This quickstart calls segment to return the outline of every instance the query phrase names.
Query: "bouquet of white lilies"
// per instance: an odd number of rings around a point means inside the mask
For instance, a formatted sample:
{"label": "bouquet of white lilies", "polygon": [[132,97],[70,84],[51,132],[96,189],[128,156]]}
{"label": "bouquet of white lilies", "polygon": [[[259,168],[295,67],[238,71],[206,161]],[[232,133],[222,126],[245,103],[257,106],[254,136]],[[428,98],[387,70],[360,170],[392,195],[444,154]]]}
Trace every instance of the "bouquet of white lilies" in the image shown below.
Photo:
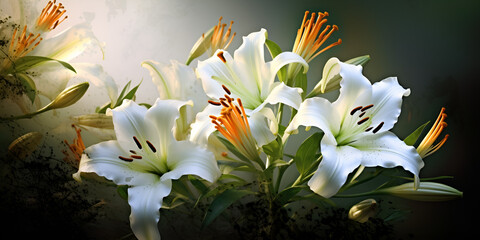
{"label": "bouquet of white lilies", "polygon": [[[2,112],[1,121],[6,123],[34,118],[42,114],[76,104],[90,88],[104,88],[111,100],[88,114],[79,114],[70,119],[78,134],[73,144],[66,142],[65,160],[78,171],[72,175],[75,180],[91,179],[93,173],[116,185],[120,197],[126,199],[130,207],[130,228],[137,239],[159,239],[162,231],[158,226],[161,208],[174,212],[177,207],[203,208],[201,227],[206,228],[234,204],[260,201],[265,207],[265,213],[254,236],[263,236],[269,239],[285,238],[289,234],[288,221],[296,217],[287,210],[299,202],[309,202],[315,206],[335,206],[335,198],[363,197],[367,199],[351,207],[348,218],[363,223],[376,217],[378,203],[373,198],[381,194],[421,201],[444,201],[462,197],[461,191],[435,181],[446,177],[422,178],[421,170],[424,166],[424,159],[440,149],[449,136],[441,134],[447,125],[445,109],[439,106],[440,112],[433,124],[419,123],[408,137],[401,139],[392,130],[401,113],[403,99],[412,91],[394,76],[372,83],[361,71],[370,59],[368,55],[356,56],[344,61],[334,58],[327,60],[313,90],[307,88],[313,80],[307,77],[310,61],[331,48],[341,45],[341,39],[332,40],[339,27],[327,24],[328,12],[305,13],[291,51],[284,51],[269,37],[266,29],[260,29],[243,37],[241,46],[231,54],[227,49],[237,34],[232,32],[233,20],[228,26],[220,21],[198,38],[184,64],[174,59],[169,64],[146,59],[140,65],[150,72],[151,80],[157,87],[159,97],[152,103],[136,102],[140,84],[132,87],[130,82],[119,92],[113,79],[97,64],[72,62],[85,48],[103,50],[87,24],[72,27],[51,37],[57,26],[68,22],[63,4],[50,1],[37,16],[28,15],[30,6],[22,1],[11,1],[2,6],[0,28],[0,70],[1,100],[15,103],[19,111]],[[16,139],[9,147],[9,154],[26,157],[40,144],[42,134],[31,132]],[[81,130],[100,133],[102,141],[86,147],[82,139]],[[358,185],[375,180],[380,182],[376,188],[356,190]],[[324,94],[338,92],[337,100],[329,101]],[[81,82],[67,87],[73,78]],[[42,105],[42,97],[51,102]],[[289,144],[296,146],[293,153]]]}

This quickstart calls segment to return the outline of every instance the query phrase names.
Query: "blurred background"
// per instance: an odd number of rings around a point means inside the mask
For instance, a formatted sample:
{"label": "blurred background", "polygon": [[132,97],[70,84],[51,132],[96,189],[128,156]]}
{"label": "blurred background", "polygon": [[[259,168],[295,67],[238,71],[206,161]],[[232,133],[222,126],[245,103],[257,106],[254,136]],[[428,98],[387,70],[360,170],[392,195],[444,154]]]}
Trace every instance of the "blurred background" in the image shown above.
{"label": "blurred background", "polygon": [[[263,28],[267,29],[269,38],[274,41],[285,51],[291,50],[296,33],[306,10],[313,12],[329,12],[328,23],[339,25],[339,30],[332,36],[331,41],[341,38],[342,44],[322,54],[310,63],[309,80],[309,90],[321,79],[321,72],[326,61],[332,56],[344,60],[363,55],[370,55],[371,60],[364,68],[364,75],[373,82],[392,76],[397,76],[401,85],[412,90],[411,95],[404,100],[402,115],[392,131],[403,138],[423,123],[435,120],[441,108],[446,106],[449,139],[442,149],[427,159],[420,177],[455,176],[441,181],[464,192],[464,198],[448,202],[430,203],[386,199],[407,212],[406,217],[396,224],[396,230],[403,238],[424,239],[444,239],[469,235],[473,230],[478,217],[478,206],[473,204],[473,196],[477,186],[475,177],[478,172],[478,157],[474,155],[479,129],[476,124],[478,115],[479,78],[477,74],[480,36],[479,25],[480,1],[449,1],[445,0],[407,1],[294,1],[246,0],[242,1],[210,0],[199,1],[189,0],[170,1],[160,0],[129,1],[125,0],[85,1],[63,0],[69,18],[59,27],[65,28],[76,23],[90,22],[94,33],[103,46],[103,58],[87,53],[75,60],[81,62],[89,61],[101,64],[106,72],[113,77],[120,89],[130,80],[135,85],[143,81],[137,93],[137,101],[153,103],[157,96],[156,88],[151,81],[148,71],[140,66],[141,61],[148,60],[167,62],[173,59],[184,63],[192,46],[200,36],[218,22],[218,17],[223,16],[223,22],[235,21],[231,30],[238,34],[228,50],[231,54],[243,42],[241,37]],[[112,203],[106,215],[109,224],[102,225],[102,220],[86,226],[97,234],[91,238],[106,239],[120,238],[122,232],[128,233],[128,204],[119,200],[114,188],[100,190],[96,196]],[[64,124],[64,120],[52,121],[51,116],[45,117],[41,116],[33,120],[18,121],[13,124],[2,124],[2,151],[14,138],[12,128],[25,132],[41,126],[57,126]],[[82,100],[70,108],[58,110],[56,117],[61,118],[78,112],[90,113],[109,99],[105,93],[89,89]],[[75,135],[72,129],[60,132],[47,132],[46,145],[59,146],[51,152],[61,152],[63,139],[71,140]],[[87,146],[98,140],[86,133],[85,140]]]}

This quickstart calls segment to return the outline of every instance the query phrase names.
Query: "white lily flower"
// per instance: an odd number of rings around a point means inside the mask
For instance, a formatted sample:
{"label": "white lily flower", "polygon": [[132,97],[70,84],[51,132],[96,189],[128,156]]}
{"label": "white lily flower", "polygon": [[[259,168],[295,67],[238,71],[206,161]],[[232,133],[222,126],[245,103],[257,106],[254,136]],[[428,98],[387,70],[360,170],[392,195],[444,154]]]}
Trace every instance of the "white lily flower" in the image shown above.
{"label": "white lily flower", "polygon": [[[217,50],[213,56],[204,61],[199,61],[197,69],[197,73],[202,81],[203,87],[206,93],[210,98],[219,100],[225,96],[225,87],[231,91],[231,97],[235,99],[239,98],[242,99],[243,105],[249,118],[251,125],[256,126],[263,130],[263,139],[256,138],[258,144],[267,143],[274,139],[276,132],[265,133],[264,129],[269,129],[266,119],[276,121],[272,116],[270,109],[265,108],[266,104],[273,104],[282,103],[297,109],[302,101],[301,95],[302,89],[289,87],[281,82],[275,82],[275,77],[278,71],[284,66],[291,63],[302,63],[305,73],[308,69],[308,65],[305,60],[296,54],[289,52],[284,52],[278,55],[270,62],[265,62],[264,55],[264,44],[266,40],[267,32],[264,28],[258,32],[254,32],[243,38],[243,43],[235,52],[233,57],[227,52],[223,50]],[[217,112],[205,114],[197,115],[197,120],[195,126],[192,126],[192,134],[207,140],[214,129],[213,125],[205,130],[205,126],[211,125],[208,115],[219,115],[219,111],[217,107]],[[215,111],[207,107],[205,111]],[[261,122],[257,122],[251,118],[259,119]],[[262,113],[263,117],[257,115]],[[252,129],[254,135],[256,131]],[[201,122],[202,119],[206,121]]]}
{"label": "white lily flower", "polygon": [[221,175],[213,154],[204,148],[187,141],[178,141],[174,138],[172,130],[179,115],[179,110],[184,106],[185,102],[174,100],[159,100],[148,110],[132,101],[124,100],[123,104],[111,111],[117,140],[102,142],[86,149],[79,166],[79,170],[73,177],[79,179],[81,172],[93,172],[110,180],[119,185],[128,185],[128,201],[131,208],[130,223],[135,236],[140,239],[161,239],[157,226],[160,217],[159,210],[162,205],[163,198],[169,195],[172,187],[172,180],[178,179],[182,176],[192,174],[200,177],[208,181],[213,182]]}
{"label": "white lily flower", "polygon": [[401,111],[402,97],[410,95],[410,90],[402,87],[394,77],[385,79],[372,85],[368,79],[362,75],[362,67],[344,63],[340,63],[340,74],[342,78],[339,98],[332,103],[323,98],[316,97],[305,100],[300,107],[296,116],[287,128],[285,132],[294,132],[300,125],[307,126],[314,126],[320,128],[325,134],[321,142],[321,149],[323,158],[316,172],[309,181],[308,184],[313,191],[325,197],[330,197],[337,193],[340,188],[345,182],[349,174],[359,166],[373,167],[378,166],[389,168],[401,166],[406,170],[414,174],[417,182],[420,169],[424,166],[422,159],[413,147],[407,145],[389,130],[393,127]]}

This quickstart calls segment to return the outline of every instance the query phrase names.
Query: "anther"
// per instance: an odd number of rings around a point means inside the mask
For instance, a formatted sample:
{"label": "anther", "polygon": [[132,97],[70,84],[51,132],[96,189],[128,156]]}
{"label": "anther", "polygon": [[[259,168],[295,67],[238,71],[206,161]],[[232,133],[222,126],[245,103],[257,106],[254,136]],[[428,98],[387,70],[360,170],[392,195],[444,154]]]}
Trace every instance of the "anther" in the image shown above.
{"label": "anther", "polygon": [[139,149],[142,149],[142,146],[138,140],[134,135],[133,137],[134,141]]}
{"label": "anther", "polygon": [[358,117],[360,118],[364,116],[366,113],[367,112],[362,112]]}
{"label": "anther", "polygon": [[368,127],[366,130],[365,128],[365,132],[371,131],[370,130],[374,127]]}
{"label": "anther", "polygon": [[156,151],[156,149],[151,142],[147,140],[146,142],[150,149],[155,153]]}
{"label": "anther", "polygon": [[231,91],[224,85],[222,85],[222,87],[228,95],[231,95]]}
{"label": "anther", "polygon": [[368,117],[366,117],[357,122],[358,125],[360,125],[365,122],[370,118]]}
{"label": "anther", "polygon": [[360,110],[363,112],[373,107],[375,105],[371,104],[369,105],[364,107]]}
{"label": "anther", "polygon": [[222,104],[220,102],[216,102],[211,100],[208,100],[208,104],[209,103],[216,106],[220,106]]}
{"label": "anther", "polygon": [[136,155],[132,155],[129,157],[136,159],[142,159],[142,156]]}
{"label": "anther", "polygon": [[354,115],[355,113],[356,112],[361,109],[362,109],[362,106],[359,106],[351,110],[350,115]]}
{"label": "anther", "polygon": [[121,156],[118,157],[118,158],[124,161],[128,162],[132,162],[134,160],[132,158],[128,158]]}
{"label": "anther", "polygon": [[373,131],[373,133],[375,133],[379,131],[382,127],[384,124],[384,122],[381,122]]}
{"label": "anther", "polygon": [[226,60],[223,55],[223,51],[221,51],[217,54],[217,58],[218,56],[222,62],[226,63]]}
{"label": "anther", "polygon": [[130,150],[130,153],[135,154],[137,154],[136,151],[132,150]]}

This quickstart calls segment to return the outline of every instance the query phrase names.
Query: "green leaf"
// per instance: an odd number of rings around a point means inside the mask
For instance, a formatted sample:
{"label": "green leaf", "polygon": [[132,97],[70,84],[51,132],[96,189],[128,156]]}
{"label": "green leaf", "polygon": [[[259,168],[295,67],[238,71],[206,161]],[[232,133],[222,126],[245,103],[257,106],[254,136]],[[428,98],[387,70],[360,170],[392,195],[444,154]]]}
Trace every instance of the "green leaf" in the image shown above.
{"label": "green leaf", "polygon": [[16,60],[14,64],[12,64],[12,67],[6,72],[11,73],[16,73],[23,72],[35,66],[44,62],[51,61],[55,61],[62,65],[64,67],[76,73],[76,71],[69,63],[62,61],[46,57],[40,56],[25,56]]}
{"label": "green leaf", "polygon": [[280,192],[278,194],[274,199],[280,203],[280,206],[282,206],[289,202],[290,198],[291,199],[303,189],[307,187],[306,185],[299,185],[301,186],[297,186],[289,187],[284,189]]}
{"label": "green leaf", "polygon": [[134,97],[137,90],[141,83],[138,84],[138,85],[133,88],[133,89],[128,92],[122,100],[121,102],[123,102],[123,100],[127,99],[132,100]]}
{"label": "green leaf", "polygon": [[122,199],[127,200],[128,200],[128,186],[126,185],[121,185],[117,186],[117,192]]}
{"label": "green leaf", "polygon": [[188,178],[192,185],[202,194],[206,193],[209,189],[202,181],[198,179],[194,176],[189,175]]}
{"label": "green leaf", "polygon": [[208,209],[203,220],[202,224],[202,228],[206,227],[211,223],[225,210],[231,205],[242,198],[250,194],[254,194],[253,192],[245,190],[228,189],[214,199]]}
{"label": "green leaf", "polygon": [[130,80],[124,87],[119,95],[117,99],[117,101],[113,107],[119,106],[122,102],[123,99],[126,92],[126,90],[127,92],[130,86],[131,82]]}
{"label": "green leaf", "polygon": [[216,135],[216,136],[225,147],[237,157],[241,160],[247,163],[250,163],[250,160],[238,151],[235,146],[226,139],[225,139],[217,134]]}
{"label": "green leaf", "polygon": [[280,136],[277,136],[277,138],[271,142],[263,146],[262,148],[266,155],[267,154],[272,159],[274,160],[283,158],[283,145],[282,140]]}
{"label": "green leaf", "polygon": [[404,141],[407,145],[412,146],[414,145],[421,134],[426,126],[427,126],[430,121],[426,123],[417,128],[416,130],[404,139]]}
{"label": "green leaf", "polygon": [[22,73],[18,73],[15,75],[22,85],[24,87],[25,93],[32,103],[33,103],[36,97],[37,93],[37,89],[35,83],[27,74]]}
{"label": "green leaf", "polygon": [[317,159],[317,153],[319,149],[320,142],[324,134],[320,132],[316,132],[309,137],[301,144],[296,153],[295,158],[296,167],[301,175],[305,176],[312,165]]}
{"label": "green leaf", "polygon": [[[278,54],[282,53],[282,51],[278,44],[277,44],[269,39],[266,39],[265,44],[271,55],[272,59],[276,57]],[[280,81],[283,82],[286,80],[287,70],[286,66],[284,66],[278,71],[277,75]]]}

